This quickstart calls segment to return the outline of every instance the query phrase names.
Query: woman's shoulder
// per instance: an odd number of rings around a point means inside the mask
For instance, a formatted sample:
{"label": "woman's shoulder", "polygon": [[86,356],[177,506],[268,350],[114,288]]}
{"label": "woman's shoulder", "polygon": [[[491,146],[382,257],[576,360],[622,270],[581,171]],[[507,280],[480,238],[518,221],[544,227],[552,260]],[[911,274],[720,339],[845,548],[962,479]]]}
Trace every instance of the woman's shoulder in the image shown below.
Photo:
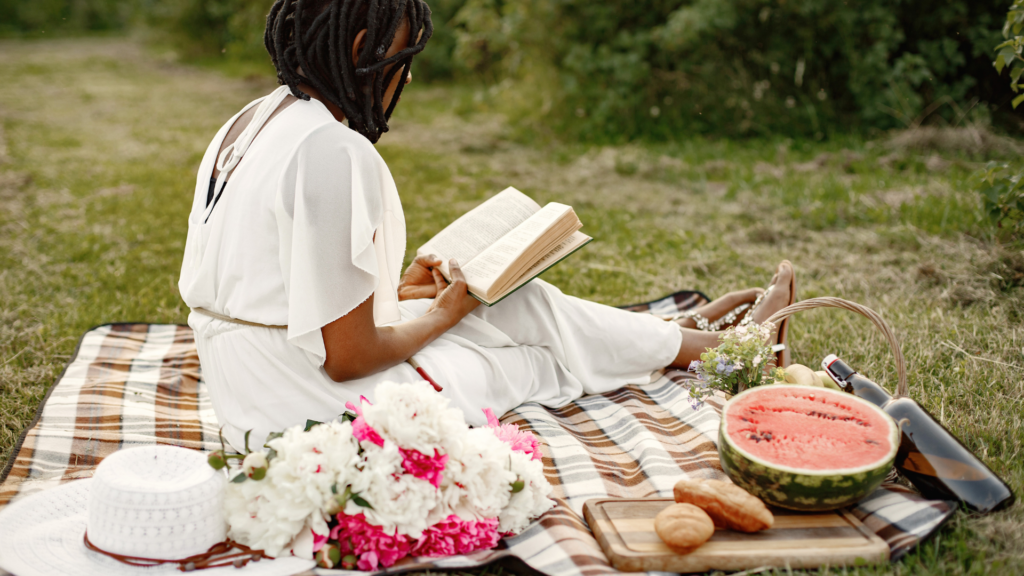
{"label": "woman's shoulder", "polygon": [[284,180],[293,182],[304,181],[304,189],[315,183],[331,182],[330,189],[344,182],[361,182],[360,189],[367,191],[375,190],[387,181],[389,170],[383,159],[367,138],[338,121],[317,101],[306,102],[300,101],[291,107],[299,107],[295,116],[288,119],[288,131],[295,130],[290,137],[290,152],[286,154]]}
{"label": "woman's shoulder", "polygon": [[305,131],[298,143],[298,148],[315,148],[346,153],[355,159],[365,159],[375,161],[382,161],[380,156],[373,144],[366,138],[335,119],[328,114],[326,118],[321,115],[316,118],[317,122],[311,122],[305,126]]}

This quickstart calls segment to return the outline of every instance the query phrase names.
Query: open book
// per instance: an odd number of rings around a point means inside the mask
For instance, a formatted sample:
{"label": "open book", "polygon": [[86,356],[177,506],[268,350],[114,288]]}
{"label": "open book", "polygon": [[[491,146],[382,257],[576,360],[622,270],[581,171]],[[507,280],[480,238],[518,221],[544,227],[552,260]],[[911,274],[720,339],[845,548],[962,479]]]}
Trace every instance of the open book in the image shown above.
{"label": "open book", "polygon": [[470,294],[490,307],[593,239],[579,231],[582,224],[570,206],[552,202],[543,207],[515,188],[509,187],[459,218],[418,249],[417,255],[435,255],[443,261],[439,271],[450,281],[449,260],[455,258],[465,274]]}

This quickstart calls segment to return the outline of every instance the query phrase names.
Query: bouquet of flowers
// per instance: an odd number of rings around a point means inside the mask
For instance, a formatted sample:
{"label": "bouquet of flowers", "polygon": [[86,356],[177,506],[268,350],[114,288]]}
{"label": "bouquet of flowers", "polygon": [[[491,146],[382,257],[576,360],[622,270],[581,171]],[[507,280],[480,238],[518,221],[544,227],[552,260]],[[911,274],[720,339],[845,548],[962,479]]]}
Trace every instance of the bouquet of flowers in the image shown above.
{"label": "bouquet of flowers", "polygon": [[738,393],[748,388],[770,383],[782,379],[782,368],[774,367],[775,357],[768,342],[775,327],[772,323],[767,322],[760,324],[748,324],[731,327],[724,332],[720,339],[721,343],[717,348],[709,349],[700,355],[701,360],[692,362],[688,369],[696,373],[699,381],[690,387],[690,401],[693,409],[699,408],[707,397],[713,395],[716,390],[732,394]]}
{"label": "bouquet of flowers", "polygon": [[337,421],[299,426],[269,436],[263,451],[249,451],[246,437],[246,455],[226,455],[222,450],[209,455],[212,467],[232,469],[225,464],[232,459],[242,460],[241,470],[229,472],[225,501],[230,538],[274,557],[289,551],[297,556],[314,557],[320,567],[371,570],[389,567],[406,556],[444,556],[494,548],[502,536],[516,534],[555,504],[548,496],[553,489],[544,476],[537,437],[512,425],[502,425],[488,408],[488,427],[469,428],[461,411],[453,407],[426,382],[410,384],[384,383],[376,388],[376,405],[363,398]]}

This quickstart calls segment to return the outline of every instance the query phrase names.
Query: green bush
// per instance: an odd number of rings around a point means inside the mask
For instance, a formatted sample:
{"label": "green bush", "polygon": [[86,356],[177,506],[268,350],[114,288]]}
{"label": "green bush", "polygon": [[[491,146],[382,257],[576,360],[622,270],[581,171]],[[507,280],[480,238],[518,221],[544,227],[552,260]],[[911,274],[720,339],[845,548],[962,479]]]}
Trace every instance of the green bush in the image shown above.
{"label": "green bush", "polygon": [[[1012,238],[1019,238],[1024,230],[1024,166],[1005,163],[990,162],[982,172],[976,177],[985,210],[991,219],[1004,234]],[[1019,82],[1024,72],[1024,38],[1020,34],[1024,29],[1024,0],[1014,0],[1006,16],[1003,32],[1006,41],[995,47],[996,57],[993,65],[999,74],[1005,69],[1009,70],[1010,87],[1013,93],[1019,93],[1023,87]],[[1017,108],[1024,100],[1024,94],[1019,94],[1011,102],[1012,108]]]}
{"label": "green bush", "polygon": [[1024,170],[1019,166],[1012,166],[1006,163],[990,162],[978,178],[978,183],[985,211],[990,218],[1003,233],[1011,238],[1019,237],[1024,230]]}
{"label": "green bush", "polygon": [[[171,44],[188,60],[223,60],[259,65],[271,74],[273,70],[263,44],[263,35],[266,17],[273,0],[0,0],[0,34],[11,36],[38,36],[44,31],[48,35],[97,31],[123,31],[135,25],[145,26],[149,39]],[[416,59],[417,81],[446,80],[453,78],[457,64],[452,60],[456,42],[453,29],[447,24],[466,0],[430,0],[436,31],[426,51]]]}
{"label": "green bush", "polygon": [[[154,32],[162,34],[182,51],[186,58],[222,57],[229,60],[253,63],[265,63],[268,71],[272,72],[269,57],[264,47],[263,38],[267,14],[274,0],[149,0],[142,11],[145,21]],[[425,51],[415,59],[417,81],[443,80],[452,78],[455,65],[451,59],[456,45],[451,27],[445,26],[465,0],[434,0],[430,2],[435,29],[434,34]]]}
{"label": "green bush", "polygon": [[460,43],[454,51],[467,71],[496,66],[512,76],[526,59],[547,59],[557,72],[557,85],[546,87],[553,104],[547,123],[586,139],[609,140],[639,137],[666,139],[694,132],[733,135],[783,134],[821,137],[836,129],[871,130],[915,125],[923,120],[955,122],[980,101],[1002,105],[1010,90],[994,80],[989,51],[998,41],[1005,0],[952,0],[940,4],[918,0],[895,2],[887,0],[716,0],[605,2],[586,0],[468,0],[453,21]]}
{"label": "green bush", "polygon": [[121,30],[127,25],[135,11],[134,1],[116,0],[0,0],[0,35],[33,36],[51,35],[70,32]]}
{"label": "green bush", "polygon": [[186,59],[212,57],[266,64],[268,71],[272,71],[269,58],[263,46],[263,34],[267,13],[272,2],[245,0],[146,0],[139,12],[140,20],[147,26],[152,39],[168,42],[176,47]]}
{"label": "green bush", "polygon": [[[415,65],[418,81],[461,80],[490,83],[500,103],[533,125],[564,136],[593,141],[613,141],[640,138],[667,140],[696,133],[732,136],[774,134],[822,138],[835,131],[868,131],[915,125],[924,122],[957,124],[968,115],[993,116],[995,123],[1016,129],[1023,125],[1010,111],[1011,90],[991,67],[991,49],[998,41],[1007,0],[948,0],[939,3],[922,0],[652,0],[597,2],[590,0],[429,0],[434,16],[435,36]],[[138,22],[177,46],[184,57],[257,63],[269,72],[269,60],[261,44],[269,0],[0,0],[0,32],[29,34],[46,27],[56,30],[112,30]]]}

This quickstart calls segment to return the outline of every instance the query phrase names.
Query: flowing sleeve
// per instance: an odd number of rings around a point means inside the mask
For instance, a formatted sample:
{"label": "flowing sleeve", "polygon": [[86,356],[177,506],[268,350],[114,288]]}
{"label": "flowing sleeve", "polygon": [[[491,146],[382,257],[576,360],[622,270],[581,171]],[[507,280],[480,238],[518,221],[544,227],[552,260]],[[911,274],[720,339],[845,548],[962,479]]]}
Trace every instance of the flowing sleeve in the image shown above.
{"label": "flowing sleeve", "polygon": [[381,223],[383,215],[381,175],[371,143],[351,137],[342,125],[327,125],[316,129],[306,136],[293,153],[281,178],[275,212],[278,224],[280,259],[288,303],[288,341],[306,351],[312,361],[321,367],[327,357],[320,328],[347,314],[370,297],[378,285],[380,276],[373,235]]}

